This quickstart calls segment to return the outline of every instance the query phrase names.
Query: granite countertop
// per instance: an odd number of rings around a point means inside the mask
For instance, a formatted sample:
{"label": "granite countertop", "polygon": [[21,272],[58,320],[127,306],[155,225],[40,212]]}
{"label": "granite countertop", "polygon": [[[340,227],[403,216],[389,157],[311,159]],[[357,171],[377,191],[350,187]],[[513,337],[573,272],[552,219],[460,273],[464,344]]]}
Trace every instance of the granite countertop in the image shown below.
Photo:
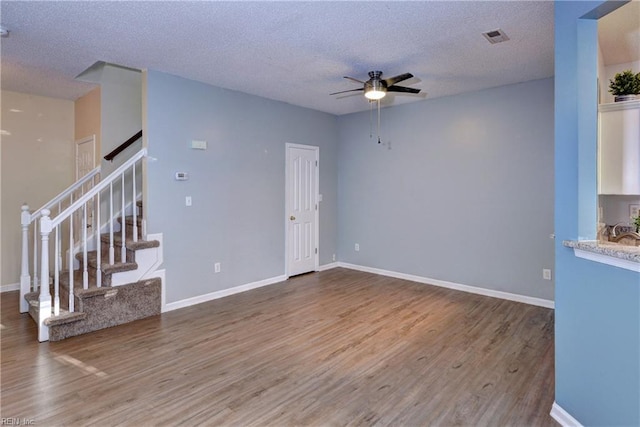
{"label": "granite countertop", "polygon": [[636,246],[624,245],[618,243],[597,241],[593,240],[594,241],[563,241],[564,246],[617,258],[633,262],[640,263],[640,247]]}

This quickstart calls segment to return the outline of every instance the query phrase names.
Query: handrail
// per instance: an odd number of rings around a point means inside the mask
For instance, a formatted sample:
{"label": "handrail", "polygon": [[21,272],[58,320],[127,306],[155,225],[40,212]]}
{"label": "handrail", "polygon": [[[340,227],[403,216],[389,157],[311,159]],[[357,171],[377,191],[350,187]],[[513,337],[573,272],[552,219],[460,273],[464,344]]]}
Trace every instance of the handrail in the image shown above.
{"label": "handrail", "polygon": [[147,148],[143,148],[123,164],[111,173],[108,177],[104,178],[96,185],[78,199],[72,204],[54,218],[51,221],[51,227],[54,227],[58,225],[80,207],[90,200],[108,186],[125,171],[139,160],[147,156]]}
{"label": "handrail", "polygon": [[108,161],[112,161],[116,156],[127,148],[136,141],[142,137],[142,130],[138,132],[106,155],[105,154],[104,159]]}
{"label": "handrail", "polygon": [[101,168],[98,166],[78,180],[72,184],[66,189],[44,205],[40,208],[31,214],[30,223],[39,217],[43,209],[51,209],[52,206],[59,202],[63,200],[72,193],[78,189],[88,181],[99,173]]}

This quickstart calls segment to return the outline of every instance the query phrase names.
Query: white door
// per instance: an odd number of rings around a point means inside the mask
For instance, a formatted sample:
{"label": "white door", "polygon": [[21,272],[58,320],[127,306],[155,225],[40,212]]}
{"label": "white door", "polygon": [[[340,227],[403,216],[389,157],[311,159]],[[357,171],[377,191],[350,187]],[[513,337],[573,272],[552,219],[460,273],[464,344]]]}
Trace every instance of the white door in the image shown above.
{"label": "white door", "polygon": [[311,146],[287,144],[286,149],[286,209],[287,275],[291,276],[317,270],[318,264],[318,207],[317,203],[318,195],[318,166],[319,148]]}
{"label": "white door", "polygon": [[76,141],[76,151],[75,155],[76,159],[76,175],[75,177],[76,181],[92,171],[95,167],[95,135],[90,137]]}
{"label": "white door", "polygon": [[[95,135],[77,141],[75,146],[76,172],[75,176],[76,181],[85,176],[95,168]],[[87,233],[91,234],[93,225],[94,207],[90,203],[87,207],[87,217],[86,222]],[[79,236],[83,219],[79,210],[74,219],[74,227],[75,225],[74,235]],[[74,200],[92,188],[94,180],[90,180],[82,186],[74,196]]]}

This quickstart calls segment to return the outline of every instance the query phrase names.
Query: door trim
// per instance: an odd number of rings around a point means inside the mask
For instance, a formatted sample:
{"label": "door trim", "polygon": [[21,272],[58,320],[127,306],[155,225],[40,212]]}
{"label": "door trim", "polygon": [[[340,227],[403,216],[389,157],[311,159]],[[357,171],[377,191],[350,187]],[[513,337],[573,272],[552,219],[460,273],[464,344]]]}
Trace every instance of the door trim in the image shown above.
{"label": "door trim", "polygon": [[314,238],[316,249],[314,256],[314,271],[319,271],[319,254],[320,250],[319,239],[319,147],[315,146],[290,143],[285,143],[285,213],[284,217],[285,233],[285,278],[291,277],[289,267],[289,237],[290,239],[288,214],[289,202],[289,195],[288,188],[290,177],[289,167],[290,155],[290,148],[294,148],[312,150],[315,155],[316,166],[315,171],[315,187],[313,190],[316,207],[314,219],[315,223],[314,231],[315,235]]}
{"label": "door trim", "polygon": [[93,153],[92,154],[92,165],[91,171],[96,167],[96,139],[95,134],[75,141],[74,151],[75,165],[75,180],[82,178],[77,175],[79,175],[78,160],[78,156],[79,146],[82,144],[91,142],[89,143],[93,144],[91,145]]}

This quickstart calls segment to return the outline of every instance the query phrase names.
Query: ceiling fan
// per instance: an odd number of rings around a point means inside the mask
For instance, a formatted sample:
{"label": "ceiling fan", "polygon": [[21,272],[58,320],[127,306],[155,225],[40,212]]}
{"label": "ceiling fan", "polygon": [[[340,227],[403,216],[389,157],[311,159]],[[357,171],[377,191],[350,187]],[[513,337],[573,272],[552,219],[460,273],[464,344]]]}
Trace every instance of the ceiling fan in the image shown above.
{"label": "ceiling fan", "polygon": [[344,78],[354,81],[363,85],[362,88],[343,91],[332,93],[329,95],[333,95],[350,92],[363,91],[366,98],[370,100],[379,100],[383,98],[387,92],[396,92],[417,94],[421,90],[402,86],[397,86],[395,84],[413,77],[412,73],[406,73],[382,80],[382,71],[370,71],[368,74],[370,78],[369,80],[365,82],[351,77],[345,76]]}

